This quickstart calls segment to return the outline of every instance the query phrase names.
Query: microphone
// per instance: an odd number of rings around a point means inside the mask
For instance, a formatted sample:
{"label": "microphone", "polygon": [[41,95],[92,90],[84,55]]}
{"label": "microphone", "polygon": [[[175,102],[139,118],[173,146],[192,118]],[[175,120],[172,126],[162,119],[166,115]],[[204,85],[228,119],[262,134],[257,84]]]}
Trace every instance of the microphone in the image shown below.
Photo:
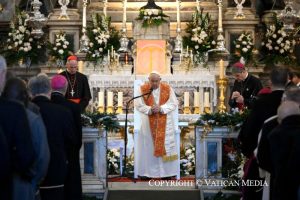
{"label": "microphone", "polygon": [[153,91],[153,88],[151,87],[148,94],[147,99],[148,100]]}

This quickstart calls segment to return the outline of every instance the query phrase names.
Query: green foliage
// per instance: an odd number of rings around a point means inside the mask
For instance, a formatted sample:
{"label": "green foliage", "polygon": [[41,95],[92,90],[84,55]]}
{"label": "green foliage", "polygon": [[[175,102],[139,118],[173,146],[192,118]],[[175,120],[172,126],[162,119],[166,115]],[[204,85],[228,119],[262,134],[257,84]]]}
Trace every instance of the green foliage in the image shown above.
{"label": "green foliage", "polygon": [[120,129],[120,126],[116,115],[114,114],[102,113],[96,112],[94,113],[86,113],[81,115],[82,123],[83,126],[91,127],[95,128],[102,127],[107,131],[116,131]]}
{"label": "green foliage", "polygon": [[200,116],[200,117],[195,124],[195,125],[200,126],[225,126],[235,128],[239,128],[241,125],[246,119],[249,113],[249,110],[244,110],[243,112],[223,113],[207,113]]}

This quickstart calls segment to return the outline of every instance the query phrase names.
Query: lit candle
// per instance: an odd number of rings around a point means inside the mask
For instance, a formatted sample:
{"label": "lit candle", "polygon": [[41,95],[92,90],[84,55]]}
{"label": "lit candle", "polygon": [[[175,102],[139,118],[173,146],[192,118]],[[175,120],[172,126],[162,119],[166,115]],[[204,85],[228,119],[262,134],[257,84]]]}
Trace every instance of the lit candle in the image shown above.
{"label": "lit candle", "polygon": [[82,61],[78,61],[78,72],[83,73],[83,68],[84,62]]}
{"label": "lit candle", "polygon": [[176,0],[177,2],[177,28],[180,28],[180,22],[181,24],[180,19],[180,6],[181,0]]}
{"label": "lit candle", "polygon": [[220,69],[220,73],[219,76],[220,74],[219,78],[222,79],[224,78],[224,61],[222,59],[219,61]]}
{"label": "lit candle", "polygon": [[184,92],[184,107],[189,107],[189,92]]}
{"label": "lit candle", "polygon": [[108,107],[112,107],[113,105],[113,92],[108,92],[107,95],[107,105]]}
{"label": "lit candle", "polygon": [[210,99],[209,92],[207,91],[205,92],[204,93],[204,107],[210,107]]}
{"label": "lit candle", "polygon": [[126,16],[126,12],[127,0],[123,0],[123,28],[126,28],[126,19],[127,21]]}
{"label": "lit candle", "polygon": [[104,107],[104,92],[100,91],[99,93],[98,91],[98,106],[100,107]]}
{"label": "lit candle", "polygon": [[118,107],[123,107],[123,92],[118,92]]}
{"label": "lit candle", "polygon": [[200,93],[196,91],[195,93],[194,91],[194,107],[199,107],[200,105]]}

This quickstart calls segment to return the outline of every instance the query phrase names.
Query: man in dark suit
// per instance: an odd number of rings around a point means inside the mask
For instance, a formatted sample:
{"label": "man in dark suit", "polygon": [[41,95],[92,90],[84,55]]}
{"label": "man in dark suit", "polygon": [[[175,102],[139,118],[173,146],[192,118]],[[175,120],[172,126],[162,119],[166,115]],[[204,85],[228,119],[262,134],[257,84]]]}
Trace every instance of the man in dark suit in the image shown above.
{"label": "man in dark suit", "polygon": [[[263,125],[262,129],[260,133],[260,138],[258,144],[257,151],[257,155],[256,155],[259,167],[266,172],[264,172],[264,176],[267,176],[267,179],[270,179],[269,187],[270,193],[273,193],[274,187],[274,179],[272,176],[272,167],[271,160],[270,143],[269,138],[271,134],[273,129],[275,129],[278,125],[278,117],[279,116],[275,115],[266,120]],[[282,101],[291,101],[296,102],[300,105],[300,89],[296,87],[292,88],[291,88],[285,92],[283,96]]]}
{"label": "man in dark suit", "polygon": [[46,200],[64,200],[64,184],[66,179],[68,166],[68,162],[71,148],[74,144],[74,131],[75,127],[73,118],[71,112],[67,109],[62,106],[54,104],[50,100],[51,90],[50,81],[46,75],[39,75],[36,77],[31,78],[28,84],[29,89],[33,98],[33,103],[40,107],[40,112],[44,122],[47,132],[47,136],[49,145],[50,153],[50,161],[47,174],[45,178],[40,187],[41,199]]}
{"label": "man in dark suit", "polygon": [[274,180],[273,189],[271,193],[272,200],[298,200],[298,191],[300,187],[300,160],[299,156],[300,152],[300,113],[299,104],[295,102],[291,101],[284,101],[278,109],[278,118],[279,124],[270,134],[269,139],[270,143],[271,161],[271,168],[272,176]]}
{"label": "man in dark suit", "polygon": [[85,109],[88,105],[91,98],[91,95],[88,81],[87,77],[83,74],[77,71],[78,69],[78,60],[76,56],[69,56],[66,64],[67,70],[61,73],[61,75],[65,76],[68,82],[68,87],[65,95],[67,99],[79,104],[81,109],[81,112],[84,112]]}
{"label": "man in dark suit", "polygon": [[[270,75],[272,93],[266,94],[257,100],[255,102],[252,110],[249,116],[244,124],[243,124],[240,132],[238,138],[240,142],[242,153],[251,161],[247,162],[249,171],[246,172],[246,179],[255,179],[259,177],[257,161],[253,153],[257,146],[258,136],[264,122],[264,121],[272,116],[276,115],[278,106],[280,105],[282,96],[288,79],[288,69],[282,68],[277,68],[272,71]],[[244,191],[244,199],[261,199],[261,194],[254,191],[258,189],[254,187],[247,187]]]}
{"label": "man in dark suit", "polygon": [[262,88],[262,85],[259,79],[252,75],[248,73],[243,63],[238,62],[232,65],[232,72],[235,78],[234,86],[233,86],[230,97],[229,102],[230,107],[233,108],[239,107],[237,108],[242,109],[245,107],[249,109],[251,109],[255,99],[258,93]]}
{"label": "man in dark suit", "polygon": [[[21,177],[27,180],[31,180],[34,174],[29,170],[33,163],[36,157],[32,143],[31,134],[27,117],[24,107],[20,104],[16,102],[6,100],[0,97],[0,126],[1,126],[5,136],[9,150],[9,153],[11,158],[10,173],[8,174],[9,178],[4,186],[0,188],[0,193],[1,199],[6,199],[10,200],[13,192],[11,186],[12,174],[15,173],[19,174]],[[0,55],[0,94],[4,87],[6,71],[6,62],[4,58]]]}
{"label": "man in dark suit", "polygon": [[79,155],[82,142],[82,133],[81,116],[80,109],[79,105],[70,101],[65,98],[65,94],[67,90],[68,83],[65,77],[61,75],[55,75],[51,80],[51,89],[52,87],[51,101],[56,104],[61,105],[70,110],[72,114],[75,124],[76,128],[75,133],[76,141],[75,145],[71,147],[71,151],[69,157],[69,165],[67,178],[65,184],[65,192],[67,200],[81,200],[82,198],[81,172],[80,169],[80,160]]}

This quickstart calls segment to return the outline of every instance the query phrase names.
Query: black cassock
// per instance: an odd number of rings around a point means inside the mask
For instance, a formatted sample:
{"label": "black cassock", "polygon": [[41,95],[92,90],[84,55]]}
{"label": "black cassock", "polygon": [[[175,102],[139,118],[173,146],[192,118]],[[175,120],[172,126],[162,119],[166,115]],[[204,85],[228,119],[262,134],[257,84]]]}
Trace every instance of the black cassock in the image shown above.
{"label": "black cassock", "polygon": [[68,81],[68,86],[65,98],[72,100],[76,100],[75,101],[78,99],[80,100],[79,104],[81,109],[81,112],[83,112],[89,103],[91,96],[89,85],[87,77],[83,74],[79,72],[76,72],[76,74],[70,74],[69,72],[65,71],[61,73],[61,75],[65,76]]}
{"label": "black cassock", "polygon": [[234,91],[238,91],[244,98],[244,106],[251,109],[252,107],[253,101],[255,98],[258,92],[262,89],[262,85],[259,79],[249,74],[247,78],[243,81],[239,81],[235,80],[234,85],[231,91],[229,102],[230,107],[233,108],[237,107],[237,102],[236,104],[235,99],[232,100],[231,98],[232,94]]}
{"label": "black cassock", "polygon": [[51,95],[51,101],[56,104],[58,104],[67,108],[71,111],[75,124],[75,145],[72,145],[68,156],[69,161],[68,166],[68,171],[65,183],[65,200],[82,200],[82,186],[81,182],[80,161],[80,157],[79,157],[81,145],[82,145],[82,130],[80,109],[79,105],[72,102],[66,99],[65,98],[62,94],[55,92],[54,91]]}

